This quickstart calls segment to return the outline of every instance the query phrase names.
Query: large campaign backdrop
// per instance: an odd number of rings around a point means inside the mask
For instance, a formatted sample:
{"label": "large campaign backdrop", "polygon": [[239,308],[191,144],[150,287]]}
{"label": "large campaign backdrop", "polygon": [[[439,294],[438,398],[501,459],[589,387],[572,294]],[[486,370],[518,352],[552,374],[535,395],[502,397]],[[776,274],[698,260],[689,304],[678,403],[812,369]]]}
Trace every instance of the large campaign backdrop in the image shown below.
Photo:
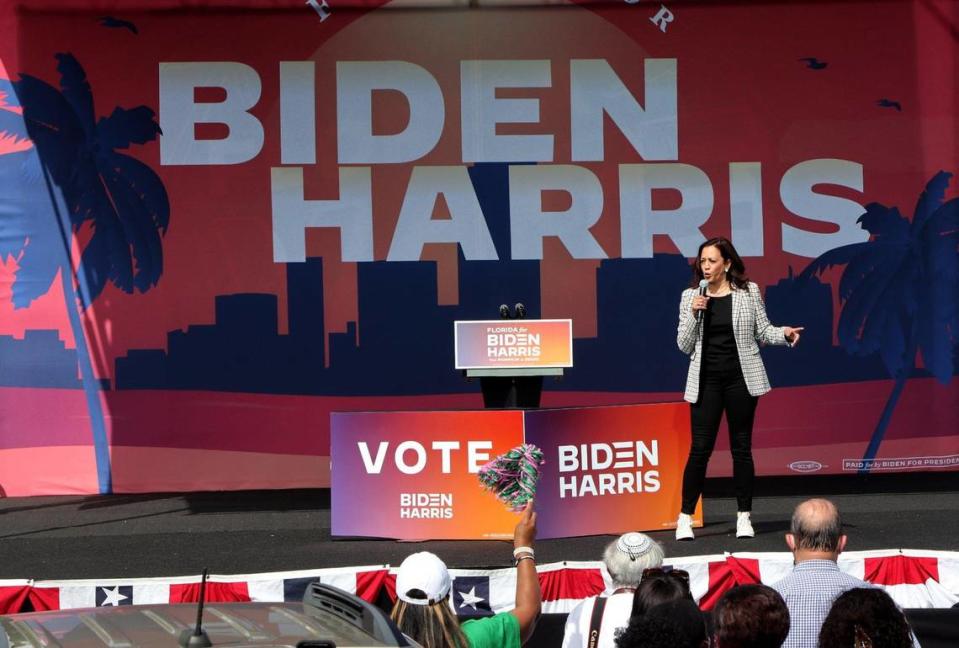
{"label": "large campaign backdrop", "polygon": [[[959,381],[955,380],[959,302],[959,138],[959,5],[946,0],[722,2],[648,1],[542,3],[321,0],[11,0],[0,9],[0,495],[329,486],[330,412],[362,410],[474,409],[482,405],[477,385],[453,371],[453,320],[496,318],[499,304],[525,303],[530,317],[573,319],[575,363],[562,380],[546,379],[544,406],[615,404],[679,400],[688,363],[675,344],[678,298],[690,280],[689,260],[706,236],[727,235],[738,247],[775,323],[806,327],[800,346],[762,351],[774,390],[760,401],[754,441],[760,475],[956,468],[959,463]],[[731,463],[722,438],[710,475],[729,475]]]}

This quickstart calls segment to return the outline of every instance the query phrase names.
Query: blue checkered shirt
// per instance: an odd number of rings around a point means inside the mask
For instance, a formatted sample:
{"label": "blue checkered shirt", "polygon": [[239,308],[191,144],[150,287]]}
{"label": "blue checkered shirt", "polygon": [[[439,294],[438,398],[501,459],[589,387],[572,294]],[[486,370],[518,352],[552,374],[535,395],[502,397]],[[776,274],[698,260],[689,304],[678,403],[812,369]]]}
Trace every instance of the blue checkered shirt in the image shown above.
{"label": "blue checkered shirt", "polygon": [[[817,648],[818,638],[822,625],[830,610],[835,599],[844,592],[856,588],[872,588],[876,586],[844,573],[834,561],[817,559],[802,561],[794,567],[793,573],[771,586],[784,598],[790,614],[790,631],[781,648]],[[910,631],[913,648],[922,648],[915,635]]]}
{"label": "blue checkered shirt", "polygon": [[803,561],[796,565],[792,573],[772,586],[784,598],[790,614],[790,631],[782,648],[816,648],[821,627],[835,599],[841,594],[850,589],[872,586],[864,581],[849,575],[842,571],[834,561],[816,559]]}

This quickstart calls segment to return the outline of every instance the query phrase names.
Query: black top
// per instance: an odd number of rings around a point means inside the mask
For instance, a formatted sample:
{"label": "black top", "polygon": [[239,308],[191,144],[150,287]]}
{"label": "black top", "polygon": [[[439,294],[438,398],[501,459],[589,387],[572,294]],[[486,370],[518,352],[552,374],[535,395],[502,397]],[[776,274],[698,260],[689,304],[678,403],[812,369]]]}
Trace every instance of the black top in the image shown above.
{"label": "black top", "polygon": [[732,324],[732,295],[727,295],[722,297],[710,297],[707,309],[704,315],[704,332],[703,341],[704,367],[707,371],[731,369],[738,365],[738,356]]}

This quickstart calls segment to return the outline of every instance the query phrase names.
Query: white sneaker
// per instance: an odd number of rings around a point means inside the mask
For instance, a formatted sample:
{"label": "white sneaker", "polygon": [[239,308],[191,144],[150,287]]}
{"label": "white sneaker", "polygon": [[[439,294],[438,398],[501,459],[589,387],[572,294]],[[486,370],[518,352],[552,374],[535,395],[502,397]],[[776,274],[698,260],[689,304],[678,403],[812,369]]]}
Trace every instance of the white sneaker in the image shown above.
{"label": "white sneaker", "polygon": [[690,515],[682,513],[680,513],[677,522],[675,536],[677,540],[692,540],[695,538],[692,527],[692,519]]}
{"label": "white sneaker", "polygon": [[737,512],[736,538],[751,538],[755,536],[755,533],[750,520],[750,512]]}

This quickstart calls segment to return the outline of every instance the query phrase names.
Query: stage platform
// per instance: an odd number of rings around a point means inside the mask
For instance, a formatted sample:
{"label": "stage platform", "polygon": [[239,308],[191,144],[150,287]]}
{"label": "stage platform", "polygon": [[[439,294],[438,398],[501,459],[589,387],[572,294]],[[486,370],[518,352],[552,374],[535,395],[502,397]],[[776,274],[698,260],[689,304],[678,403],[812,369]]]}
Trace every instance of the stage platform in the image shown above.
{"label": "stage platform", "polygon": [[[0,499],[0,579],[62,579],[172,576],[199,573],[204,567],[221,574],[264,572],[375,564],[398,564],[409,552],[425,549],[439,553],[452,568],[508,566],[512,553],[502,541],[455,541],[402,543],[386,540],[332,539],[330,533],[330,493],[314,490],[41,497]],[[767,478],[759,479],[753,515],[757,538],[747,540],[734,538],[735,501],[730,480],[708,480],[704,525],[693,542],[675,542],[671,530],[650,533],[671,557],[750,551],[785,551],[784,537],[794,505],[808,496],[827,496],[839,505],[850,538],[847,550],[900,549],[959,550],[959,473],[933,473]],[[538,561],[598,560],[611,535],[540,541],[537,546]]]}
{"label": "stage platform", "polygon": [[[428,548],[442,556],[451,568],[495,568],[510,565],[510,547],[504,542],[457,541],[407,543],[386,540],[332,539],[330,533],[330,494],[328,490],[289,490],[0,499],[0,579],[48,580],[168,577],[198,574],[204,567],[217,574],[242,574],[399,563],[407,553]],[[730,480],[707,480],[706,523],[693,542],[675,542],[671,530],[651,533],[664,547],[667,557],[701,556],[726,552],[784,552],[784,536],[794,504],[810,496],[826,496],[836,502],[843,514],[851,551],[902,549],[956,551],[959,547],[959,474],[952,473],[759,479],[754,508],[755,539],[739,540],[734,537],[735,500]],[[924,648],[946,648],[959,644],[959,609],[911,609],[906,612]],[[612,536],[594,536],[537,542],[537,562],[597,561]],[[565,614],[544,614],[526,648],[547,648],[561,644]],[[386,608],[390,603],[381,594],[377,602]]]}

